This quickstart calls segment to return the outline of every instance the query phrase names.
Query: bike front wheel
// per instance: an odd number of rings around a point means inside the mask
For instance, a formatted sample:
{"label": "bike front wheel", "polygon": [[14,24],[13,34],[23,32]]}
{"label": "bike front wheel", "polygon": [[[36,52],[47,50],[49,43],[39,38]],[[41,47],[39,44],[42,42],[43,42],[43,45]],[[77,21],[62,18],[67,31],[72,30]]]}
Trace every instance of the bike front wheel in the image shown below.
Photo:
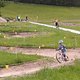
{"label": "bike front wheel", "polygon": [[60,63],[62,63],[64,58],[63,57],[62,53],[61,52],[57,52],[59,53],[56,53],[56,60]]}

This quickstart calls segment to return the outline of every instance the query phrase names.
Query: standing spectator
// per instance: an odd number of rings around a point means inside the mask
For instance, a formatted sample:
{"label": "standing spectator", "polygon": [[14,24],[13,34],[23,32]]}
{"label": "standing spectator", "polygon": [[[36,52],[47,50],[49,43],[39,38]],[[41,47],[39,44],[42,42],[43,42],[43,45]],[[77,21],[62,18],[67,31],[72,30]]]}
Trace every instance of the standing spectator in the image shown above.
{"label": "standing spectator", "polygon": [[17,15],[16,20],[19,21],[21,20],[19,15],[18,17]]}
{"label": "standing spectator", "polygon": [[18,16],[16,16],[16,20],[18,21]]}
{"label": "standing spectator", "polygon": [[57,27],[55,28],[59,28],[59,24],[58,20],[55,20],[54,25]]}
{"label": "standing spectator", "polygon": [[26,21],[28,21],[28,16],[26,16]]}
{"label": "standing spectator", "polygon": [[20,16],[18,16],[18,21],[21,21]]}
{"label": "standing spectator", "polygon": [[7,18],[6,21],[9,22],[9,18]]}

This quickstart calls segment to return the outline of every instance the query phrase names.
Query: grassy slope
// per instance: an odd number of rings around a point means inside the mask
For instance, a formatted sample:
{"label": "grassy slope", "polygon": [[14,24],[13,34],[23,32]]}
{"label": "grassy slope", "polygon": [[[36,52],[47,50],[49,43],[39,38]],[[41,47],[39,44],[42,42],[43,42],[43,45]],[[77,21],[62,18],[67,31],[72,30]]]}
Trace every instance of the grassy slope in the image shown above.
{"label": "grassy slope", "polygon": [[1,24],[0,27],[0,32],[35,32],[35,30],[38,32],[42,32],[47,31],[47,32],[52,30],[43,26],[35,25],[28,23],[19,22],[15,22],[13,23],[9,23]]}
{"label": "grassy slope", "polygon": [[63,39],[65,43],[68,48],[76,47],[80,47],[79,43],[80,45],[80,36],[69,32],[66,32],[58,30],[51,28],[40,26],[37,27],[37,25],[32,26],[34,27],[27,27],[28,31],[29,29],[33,31],[36,29],[36,30],[41,32],[45,31],[46,33],[46,35],[34,36],[27,38],[9,38],[5,37],[4,39],[1,35],[0,41],[0,45],[3,46],[13,46],[28,47],[38,47],[44,45],[44,47],[55,48],[57,47],[58,43],[59,40],[62,39]]}
{"label": "grassy slope", "polygon": [[[21,16],[21,18],[25,18],[25,16],[28,16],[30,20],[34,21],[38,20],[40,22],[45,23],[52,24],[52,21],[55,19],[59,19],[60,21],[67,20],[73,20],[73,21],[75,24],[74,20],[79,20],[80,18],[79,19],[80,15],[80,7],[68,7],[54,6],[42,5],[30,4],[26,4],[18,3],[20,4],[16,3],[18,4],[11,3],[9,4],[3,8],[2,9],[2,15],[5,17],[16,18],[17,15]],[[80,27],[76,26],[74,27],[68,27],[70,28],[80,30]],[[38,15],[38,19],[37,17]]]}
{"label": "grassy slope", "polygon": [[[33,46],[31,47],[36,47],[40,46],[45,45],[45,47],[53,47],[51,48],[55,47],[53,48],[57,47],[57,44],[58,40],[63,39],[67,45],[68,48],[76,46],[76,47],[80,47],[80,36],[78,35],[67,32],[55,30],[56,29],[42,27],[37,25],[33,25],[25,23],[9,23],[5,24],[1,24],[0,29],[0,31],[5,32],[11,32],[18,31],[16,32],[33,31],[34,33],[35,29],[36,29],[36,30],[41,32],[45,31],[46,32],[50,32],[50,34],[48,34],[45,36],[34,37],[34,36],[30,38],[24,38],[26,39],[19,38],[11,39],[3,38],[4,35],[0,35],[1,39],[0,40],[0,45],[7,46],[22,46],[20,47],[24,46],[23,47],[29,46],[29,47]],[[78,19],[80,15],[79,12],[80,14],[79,8],[80,10],[79,6],[78,8],[72,7],[60,7],[52,6],[42,5],[26,4],[22,5],[24,4],[16,4],[10,3],[12,4],[8,4],[5,8],[2,8],[2,10],[3,16],[7,17],[11,17],[15,18],[18,15],[20,15],[22,18],[26,16],[27,15],[31,18],[29,19],[36,20],[36,16],[38,15],[39,16],[39,20],[44,21],[48,20],[49,21],[53,19],[53,18],[57,18],[57,17],[61,19]],[[76,28],[79,29],[79,28],[80,27]],[[73,12],[74,9],[74,14]],[[64,38],[65,37],[67,38]]]}
{"label": "grassy slope", "polygon": [[76,62],[75,65],[71,66],[66,66],[65,68],[65,66],[59,69],[46,69],[39,72],[35,74],[28,76],[30,75],[27,76],[15,78],[8,78],[8,80],[80,80],[80,61],[78,62]]}
{"label": "grassy slope", "polygon": [[18,54],[14,54],[6,52],[0,51],[0,67],[4,67],[4,65],[8,64],[12,65],[13,63],[13,65],[26,62],[35,61],[42,58],[41,57],[41,56],[34,55],[30,55],[20,54],[16,53]]}
{"label": "grassy slope", "polygon": [[[80,10],[79,10],[80,8],[68,7],[64,7],[48,6],[41,5],[25,4],[26,5],[20,4],[9,4],[11,5],[7,5],[4,9],[3,7],[2,12],[3,16],[7,17],[11,17],[14,18],[18,15],[19,15],[23,18],[27,15],[31,18],[29,19],[36,21],[37,17],[38,16],[39,16],[38,20],[44,22],[42,23],[46,23],[47,20],[48,22],[48,23],[52,21],[54,19],[58,18],[59,20],[74,19],[79,19],[80,15]],[[74,39],[76,35],[76,40],[78,41],[77,44],[78,47],[80,47],[80,43],[79,39],[80,41],[80,36],[78,35],[68,33],[61,31],[53,30],[53,34],[51,29],[51,34],[43,37],[25,38],[27,39],[23,40],[25,39],[19,39],[21,38],[14,39],[0,38],[1,42],[0,40],[1,43],[0,44],[3,45],[13,45],[13,46],[17,44],[20,45],[27,46],[25,45],[30,45],[32,46],[34,44],[38,46],[44,44],[47,46],[47,45],[51,44],[55,44],[57,47],[57,43],[59,39],[64,39],[66,44],[67,44],[68,47],[72,47],[74,44],[75,39]],[[19,78],[11,79],[13,78],[7,79],[10,80],[54,80],[52,79],[57,80],[79,80],[80,78],[80,64],[79,64],[80,62],[75,65],[77,66],[66,67],[62,68],[58,70],[58,69],[56,70],[52,69],[54,70],[50,69],[44,70],[36,74],[30,76]],[[63,38],[66,37],[66,39]],[[28,44],[31,43],[33,44]]]}
{"label": "grassy slope", "polygon": [[2,15],[8,17],[14,17],[14,18],[18,15],[20,15],[22,18],[26,16],[27,15],[32,19],[36,19],[37,16],[39,16],[39,20],[43,21],[44,20],[49,20],[50,22],[50,20],[55,18],[64,19],[79,19],[80,15],[80,11],[79,8],[80,10],[79,6],[78,8],[72,7],[67,7],[53,6],[42,5],[30,4],[15,4],[11,3],[13,4],[9,4],[4,8],[2,10]]}
{"label": "grassy slope", "polygon": [[61,39],[63,39],[65,43],[68,48],[76,47],[80,47],[79,43],[80,45],[80,36],[75,34],[69,33],[71,32],[66,32],[58,30],[51,28],[41,26],[29,24],[27,23],[10,23],[12,24],[8,23],[7,24],[0,27],[0,31],[5,32],[14,32],[12,31],[16,32],[14,31],[21,32],[26,32],[24,31],[29,32],[35,32],[35,30],[38,32],[46,32],[46,35],[39,35],[39,38],[38,36],[34,36],[27,38],[9,38],[5,37],[4,39],[4,35],[6,34],[0,34],[0,45],[3,46],[13,46],[28,47],[38,47],[44,45],[44,47],[55,48],[58,46],[58,41]]}

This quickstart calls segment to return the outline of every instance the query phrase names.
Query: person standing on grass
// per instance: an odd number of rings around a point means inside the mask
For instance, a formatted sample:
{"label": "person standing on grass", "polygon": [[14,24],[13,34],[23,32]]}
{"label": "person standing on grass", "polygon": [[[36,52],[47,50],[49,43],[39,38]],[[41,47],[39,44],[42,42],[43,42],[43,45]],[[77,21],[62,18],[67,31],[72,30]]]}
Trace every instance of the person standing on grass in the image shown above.
{"label": "person standing on grass", "polygon": [[54,25],[57,27],[55,28],[59,28],[59,23],[57,19],[56,19],[54,23]]}
{"label": "person standing on grass", "polygon": [[28,16],[26,16],[26,21],[28,21]]}
{"label": "person standing on grass", "polygon": [[18,17],[17,15],[16,20],[19,21],[21,20],[19,15]]}
{"label": "person standing on grass", "polygon": [[19,15],[18,17],[18,21],[21,21],[21,19]]}

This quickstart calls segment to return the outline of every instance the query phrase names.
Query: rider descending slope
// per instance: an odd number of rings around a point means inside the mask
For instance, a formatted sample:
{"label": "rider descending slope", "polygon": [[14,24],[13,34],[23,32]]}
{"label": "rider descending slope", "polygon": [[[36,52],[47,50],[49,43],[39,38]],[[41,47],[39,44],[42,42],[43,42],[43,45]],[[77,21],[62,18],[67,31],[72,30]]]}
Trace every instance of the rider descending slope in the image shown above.
{"label": "rider descending slope", "polygon": [[57,50],[61,51],[63,58],[64,56],[65,61],[67,61],[66,56],[66,52],[67,50],[64,44],[63,45],[63,40],[59,40],[58,44],[59,42],[59,46]]}

